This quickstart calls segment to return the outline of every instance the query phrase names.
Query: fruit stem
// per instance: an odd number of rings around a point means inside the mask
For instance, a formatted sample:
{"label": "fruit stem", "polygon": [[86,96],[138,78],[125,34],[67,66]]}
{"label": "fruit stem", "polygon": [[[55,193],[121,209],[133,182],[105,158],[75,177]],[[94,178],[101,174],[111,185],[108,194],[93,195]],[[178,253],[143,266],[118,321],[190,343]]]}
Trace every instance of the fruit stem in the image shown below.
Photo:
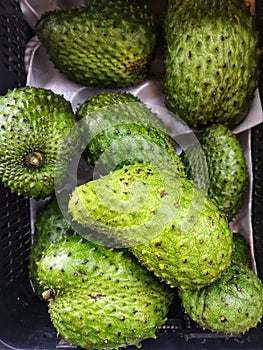
{"label": "fruit stem", "polygon": [[255,15],[255,9],[256,11],[255,6],[255,0],[245,0],[245,3],[247,7],[250,7],[250,13],[251,15]]}
{"label": "fruit stem", "polygon": [[36,168],[41,166],[43,162],[43,158],[41,153],[37,152],[30,152],[30,153],[26,155],[26,164],[28,167],[32,167]]}
{"label": "fruit stem", "polygon": [[43,299],[45,300],[54,299],[54,295],[51,289],[47,289],[49,290],[44,291],[42,294]]}

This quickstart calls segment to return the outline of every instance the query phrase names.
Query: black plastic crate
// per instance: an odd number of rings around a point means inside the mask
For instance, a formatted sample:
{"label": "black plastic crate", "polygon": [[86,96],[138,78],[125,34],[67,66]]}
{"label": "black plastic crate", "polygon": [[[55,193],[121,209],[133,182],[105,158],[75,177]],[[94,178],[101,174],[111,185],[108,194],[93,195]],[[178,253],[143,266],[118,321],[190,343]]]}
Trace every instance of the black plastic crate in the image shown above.
{"label": "black plastic crate", "polygon": [[[29,279],[28,260],[31,238],[30,201],[13,194],[0,183],[0,349],[28,350],[41,349],[49,350],[78,348],[69,345],[59,338],[49,319],[46,303],[41,301],[33,292]],[[204,331],[192,321],[183,311],[178,300],[169,315],[168,321],[159,330],[158,339],[145,341],[142,345],[142,350],[207,349],[263,349],[263,323],[245,334],[231,337]],[[10,88],[26,85],[26,73],[24,69],[24,52],[26,41],[34,34],[25,22],[17,0],[2,0],[0,4],[0,33],[1,37],[0,56],[0,94],[4,94]],[[255,253],[259,277],[263,280],[263,236],[262,232],[263,222],[262,212],[263,204],[263,124],[251,129],[252,139],[252,154],[254,178],[253,185],[253,196],[252,217],[255,245]],[[257,1],[257,11],[258,25],[262,28],[262,20],[263,8],[262,1]],[[261,76],[260,85],[260,97],[263,102],[263,80]],[[128,347],[132,350],[136,348]]]}

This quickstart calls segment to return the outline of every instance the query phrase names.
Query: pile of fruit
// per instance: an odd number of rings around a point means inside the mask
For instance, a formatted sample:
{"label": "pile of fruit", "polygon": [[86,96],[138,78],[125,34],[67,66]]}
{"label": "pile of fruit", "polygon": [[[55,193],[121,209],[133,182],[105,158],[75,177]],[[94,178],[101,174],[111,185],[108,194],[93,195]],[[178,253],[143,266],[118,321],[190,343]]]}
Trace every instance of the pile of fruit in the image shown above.
{"label": "pile of fruit", "polygon": [[[250,247],[242,235],[231,231],[230,224],[240,211],[248,186],[248,169],[244,152],[232,129],[244,119],[251,104],[257,84],[260,53],[254,18],[241,0],[183,0],[169,0],[164,17],[159,22],[149,8],[142,6],[140,0],[92,0],[85,5],[72,9],[45,13],[36,25],[36,33],[56,67],[71,80],[87,86],[104,88],[104,92],[88,98],[74,112],[70,104],[64,97],[44,88],[29,86],[13,89],[0,98],[0,177],[3,183],[15,193],[35,200],[46,200],[36,219],[30,255],[30,276],[35,293],[47,302],[51,319],[59,335],[70,343],[89,349],[115,349],[132,345],[139,346],[143,340],[156,337],[157,330],[165,322],[177,292],[186,313],[202,328],[228,335],[246,332],[259,324],[263,314],[263,284],[250,268]],[[191,127],[198,130],[199,142],[191,145],[178,155],[176,144],[157,115],[137,97],[124,90],[147,79],[158,40],[165,41],[163,88],[166,107]],[[81,150],[81,159],[96,172],[96,176],[70,190],[69,196],[58,196],[57,189],[65,190],[70,161]],[[121,90],[111,92],[107,88]]]}

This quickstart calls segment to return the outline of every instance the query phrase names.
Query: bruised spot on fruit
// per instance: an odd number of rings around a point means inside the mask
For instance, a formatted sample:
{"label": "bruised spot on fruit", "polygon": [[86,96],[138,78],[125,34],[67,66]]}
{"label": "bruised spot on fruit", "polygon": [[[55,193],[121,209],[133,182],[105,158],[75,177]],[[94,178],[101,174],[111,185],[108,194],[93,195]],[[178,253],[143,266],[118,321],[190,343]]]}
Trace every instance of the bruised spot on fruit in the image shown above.
{"label": "bruised spot on fruit", "polygon": [[195,217],[196,216],[192,215],[187,219],[188,222],[192,222],[195,221]]}
{"label": "bruised spot on fruit", "polygon": [[164,191],[166,190],[162,190],[160,193],[160,197],[162,198],[166,195],[168,194]]}
{"label": "bruised spot on fruit", "polygon": [[105,297],[107,296],[99,293],[98,293],[94,295],[90,294],[88,294],[89,297],[96,302],[97,300],[101,298]]}

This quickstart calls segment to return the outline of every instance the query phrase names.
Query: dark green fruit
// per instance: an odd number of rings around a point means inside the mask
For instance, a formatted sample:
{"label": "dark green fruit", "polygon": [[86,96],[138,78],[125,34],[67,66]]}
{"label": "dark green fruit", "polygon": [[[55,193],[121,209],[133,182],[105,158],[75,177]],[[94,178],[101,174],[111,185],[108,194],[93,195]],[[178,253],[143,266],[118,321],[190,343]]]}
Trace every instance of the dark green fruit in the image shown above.
{"label": "dark green fruit", "polygon": [[67,158],[67,154],[75,147],[77,141],[68,139],[65,149],[63,140],[67,137],[70,130],[75,124],[75,119],[69,102],[64,97],[46,89],[30,87],[23,87],[8,91],[5,96],[0,96],[0,141],[1,145],[0,156],[0,177],[4,184],[10,188],[12,192],[16,193],[25,197],[31,197],[38,200],[48,197],[54,193],[54,179],[56,171],[62,174],[65,170],[58,160],[58,156]]}
{"label": "dark green fruit", "polygon": [[87,145],[86,150],[86,156],[89,162],[96,165],[99,170],[100,174],[104,175],[115,169],[131,163],[146,161],[164,165],[172,168],[181,176],[185,176],[183,166],[179,157],[176,152],[176,148],[174,140],[168,135],[160,119],[141,101],[130,93],[121,92],[119,93],[102,93],[86,100],[78,109],[76,113],[77,119],[81,121],[80,126],[83,130],[84,141]]}
{"label": "dark green fruit", "polygon": [[47,290],[43,297],[49,298],[49,312],[53,323],[59,335],[72,344],[81,346],[88,349],[119,349],[119,347],[131,345],[139,346],[140,342],[148,338],[156,338],[156,331],[166,320],[169,307],[173,299],[174,292],[165,285],[160,283],[154,276],[141,266],[138,262],[128,251],[111,249],[93,243],[78,236],[72,236],[65,240],[61,240],[48,248],[41,259],[39,266],[39,274],[42,284]]}
{"label": "dark green fruit", "polygon": [[250,266],[250,247],[246,238],[239,233],[234,233],[233,236],[233,243],[234,243],[232,255],[231,260],[232,260],[232,264],[239,265],[239,264],[244,265],[248,267]]}
{"label": "dark green fruit", "polygon": [[184,307],[189,316],[203,328],[208,329],[214,332],[218,332],[226,334],[233,334],[244,333],[257,325],[261,319],[263,314],[263,286],[261,280],[246,266],[232,264],[223,274],[222,277],[209,286],[197,291],[183,291],[179,293]]}
{"label": "dark green fruit", "polygon": [[29,262],[29,266],[31,282],[35,292],[39,295],[41,295],[43,291],[39,284],[37,271],[38,267],[38,263],[43,253],[51,244],[56,242],[64,237],[68,237],[74,233],[73,229],[69,225],[62,213],[55,197],[47,201],[44,206],[37,214],[36,221],[34,225],[34,233],[32,239],[32,243],[30,251]]}
{"label": "dark green fruit", "polygon": [[[227,216],[230,222],[238,213],[243,203],[248,184],[248,171],[245,157],[243,149],[237,138],[229,128],[220,124],[214,124],[206,129],[202,136],[200,141],[201,147],[190,146],[186,153],[183,154],[182,158],[186,168],[186,172],[191,179],[194,175],[195,184],[201,189],[206,189],[209,197],[213,199],[221,211]],[[207,169],[208,179],[204,176]]]}
{"label": "dark green fruit", "polygon": [[182,178],[179,181],[178,176],[169,170],[144,163],[126,166],[98,179],[79,186],[74,190],[69,202],[69,210],[74,220],[88,229],[96,230],[98,238],[105,235],[114,240],[116,245],[126,245],[143,265],[157,276],[171,285],[186,288],[200,288],[216,280],[230,264],[232,249],[232,235],[225,217],[220,212],[214,203],[193,186],[192,182]]}
{"label": "dark green fruit", "polygon": [[193,181],[195,186],[199,189],[206,193],[207,193],[211,184],[212,180],[209,175],[208,160],[199,142],[191,145],[187,148],[181,152],[180,156],[183,163],[185,167],[185,171],[187,178]]}
{"label": "dark green fruit", "polygon": [[104,87],[119,87],[128,86],[139,83],[147,76],[151,59],[155,48],[156,38],[156,29],[152,15],[143,7],[128,0],[120,0],[110,1],[102,0],[98,1],[94,0],[82,6],[68,10],[56,11],[45,13],[36,25],[36,33],[56,67],[72,80],[84,85]]}
{"label": "dark green fruit", "polygon": [[165,61],[166,70],[165,77],[165,102],[168,108],[187,123],[191,127],[201,129],[214,123],[221,123],[227,126],[232,127],[240,123],[245,117],[253,99],[259,74],[260,51],[258,47],[258,33],[255,26],[255,18],[251,16],[243,1],[211,0],[186,0],[182,2],[170,0],[165,19],[166,56]]}

